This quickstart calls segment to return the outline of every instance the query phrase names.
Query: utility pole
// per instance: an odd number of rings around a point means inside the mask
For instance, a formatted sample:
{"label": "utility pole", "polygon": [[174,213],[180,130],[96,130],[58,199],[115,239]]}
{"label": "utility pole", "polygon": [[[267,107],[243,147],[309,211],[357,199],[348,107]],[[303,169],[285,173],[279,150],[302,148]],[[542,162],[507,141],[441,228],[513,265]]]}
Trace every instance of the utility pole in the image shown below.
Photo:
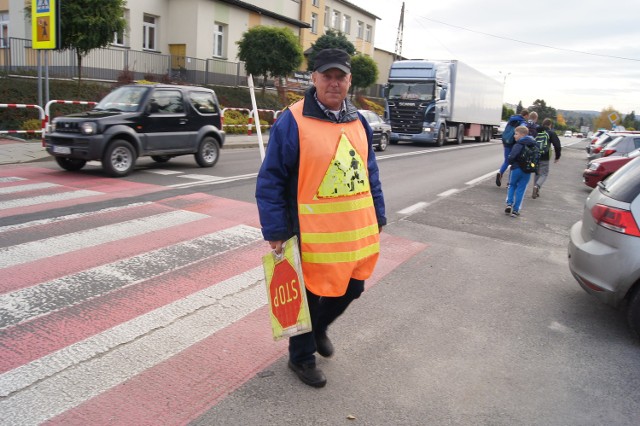
{"label": "utility pole", "polygon": [[397,37],[395,47],[394,60],[399,60],[402,54],[403,27],[404,25],[404,12],[405,4],[403,1],[402,5],[399,24],[398,29]]}

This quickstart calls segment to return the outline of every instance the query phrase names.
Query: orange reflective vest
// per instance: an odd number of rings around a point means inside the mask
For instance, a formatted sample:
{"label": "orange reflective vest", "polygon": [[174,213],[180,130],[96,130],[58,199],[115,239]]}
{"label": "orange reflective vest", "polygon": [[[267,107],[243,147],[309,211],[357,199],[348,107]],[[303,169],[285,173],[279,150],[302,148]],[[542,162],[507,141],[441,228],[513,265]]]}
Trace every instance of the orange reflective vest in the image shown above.
{"label": "orange reflective vest", "polygon": [[302,116],[303,102],[299,102],[290,107],[299,129],[299,140],[298,213],[300,229],[302,268],[306,287],[316,295],[336,297],[344,295],[350,278],[367,279],[372,273],[379,255],[379,229],[369,183],[367,164],[368,146],[365,130],[359,120],[346,123],[333,123]]}

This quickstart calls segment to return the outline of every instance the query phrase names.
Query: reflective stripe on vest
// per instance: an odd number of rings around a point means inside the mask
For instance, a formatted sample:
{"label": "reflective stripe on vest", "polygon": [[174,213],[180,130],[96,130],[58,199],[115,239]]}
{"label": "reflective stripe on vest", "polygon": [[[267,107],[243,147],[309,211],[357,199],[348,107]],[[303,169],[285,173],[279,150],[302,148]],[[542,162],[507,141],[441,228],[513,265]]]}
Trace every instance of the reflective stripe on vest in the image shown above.
{"label": "reflective stripe on vest", "polygon": [[293,105],[290,109],[298,125],[300,145],[300,161],[298,187],[298,214],[300,226],[302,267],[307,288],[315,294],[322,296],[340,296],[344,294],[350,278],[367,279],[373,271],[379,254],[379,231],[369,184],[367,167],[368,147],[365,130],[359,120],[347,123],[333,123],[302,116],[302,101]]}

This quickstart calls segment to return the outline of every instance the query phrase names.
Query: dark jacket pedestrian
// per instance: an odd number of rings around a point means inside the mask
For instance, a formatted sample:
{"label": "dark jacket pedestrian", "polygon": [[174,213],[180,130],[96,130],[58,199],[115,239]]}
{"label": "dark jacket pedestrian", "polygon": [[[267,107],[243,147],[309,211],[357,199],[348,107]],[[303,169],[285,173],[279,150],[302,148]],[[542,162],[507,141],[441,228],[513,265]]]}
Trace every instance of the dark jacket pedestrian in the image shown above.
{"label": "dark jacket pedestrian", "polygon": [[306,92],[304,98],[291,106],[280,116],[271,131],[267,152],[257,178],[256,196],[263,236],[277,253],[281,250],[283,242],[295,234],[299,236],[302,265],[313,331],[289,338],[289,367],[306,385],[322,387],[327,383],[324,374],[316,365],[315,352],[325,357],[333,356],[334,348],[327,335],[327,329],[364,290],[364,280],[370,276],[378,259],[381,227],[386,224],[384,200],[375,156],[372,146],[372,130],[347,97],[351,83],[350,56],[340,49],[324,49],[317,54],[312,75],[313,87]]}
{"label": "dark jacket pedestrian", "polygon": [[515,217],[519,216],[521,211],[524,194],[530,178],[531,173],[523,171],[519,163],[520,156],[525,146],[534,146],[536,143],[534,138],[528,135],[530,130],[524,125],[515,128],[515,137],[516,141],[509,155],[509,163],[511,167],[511,173],[510,182],[507,194],[505,213]]}
{"label": "dark jacket pedestrian", "polygon": [[540,189],[548,177],[550,166],[550,158],[552,150],[555,154],[554,164],[558,162],[561,156],[562,147],[559,138],[553,129],[553,121],[547,117],[543,122],[541,129],[547,133],[549,137],[549,149],[541,153],[540,160],[534,183],[532,194],[532,198],[535,199],[540,196]]}

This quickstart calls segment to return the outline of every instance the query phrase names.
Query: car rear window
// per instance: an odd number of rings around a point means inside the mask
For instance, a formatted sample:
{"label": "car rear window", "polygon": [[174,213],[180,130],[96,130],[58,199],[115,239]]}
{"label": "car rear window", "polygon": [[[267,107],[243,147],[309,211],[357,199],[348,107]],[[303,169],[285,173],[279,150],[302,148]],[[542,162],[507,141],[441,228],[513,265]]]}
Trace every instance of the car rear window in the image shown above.
{"label": "car rear window", "polygon": [[606,193],[609,197],[622,202],[631,203],[640,193],[640,157],[636,157],[617,171],[604,181],[600,188],[600,190]]}

